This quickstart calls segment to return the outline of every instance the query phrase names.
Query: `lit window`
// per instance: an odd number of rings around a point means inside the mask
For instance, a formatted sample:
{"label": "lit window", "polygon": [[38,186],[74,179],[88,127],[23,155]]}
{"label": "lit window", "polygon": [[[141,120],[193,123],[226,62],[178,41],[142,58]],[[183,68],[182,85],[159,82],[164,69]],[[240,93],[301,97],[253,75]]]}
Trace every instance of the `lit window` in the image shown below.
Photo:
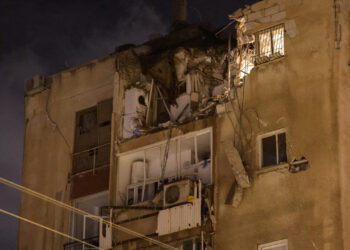
{"label": "lit window", "polygon": [[280,57],[284,55],[284,27],[283,25],[279,25],[274,27],[258,32],[256,36],[257,45],[256,48],[256,64],[258,64],[266,62]]}
{"label": "lit window", "polygon": [[258,246],[258,250],[288,250],[288,240],[279,240],[281,241],[277,241],[261,245]]}
{"label": "lit window", "polygon": [[251,70],[255,67],[254,62],[252,55],[253,54],[247,53],[243,55],[241,66],[240,73],[240,79],[243,79],[246,75],[250,74]]}
{"label": "lit window", "polygon": [[286,135],[285,131],[281,130],[280,130],[270,133],[269,133],[260,137],[260,150],[261,148],[260,157],[260,163],[261,167],[265,167],[282,164],[287,162],[286,139]]}

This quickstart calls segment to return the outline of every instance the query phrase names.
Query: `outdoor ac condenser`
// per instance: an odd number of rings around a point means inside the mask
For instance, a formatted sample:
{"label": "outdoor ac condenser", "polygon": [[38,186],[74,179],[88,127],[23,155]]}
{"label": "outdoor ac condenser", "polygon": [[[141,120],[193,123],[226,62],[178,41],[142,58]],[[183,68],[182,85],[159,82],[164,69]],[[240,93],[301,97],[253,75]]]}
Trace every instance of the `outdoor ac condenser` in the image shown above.
{"label": "outdoor ac condenser", "polygon": [[176,182],[170,184],[164,185],[164,198],[163,196],[164,203],[164,207],[168,207],[176,205],[187,202],[188,198],[188,197],[193,195],[193,182],[190,180],[184,180]]}

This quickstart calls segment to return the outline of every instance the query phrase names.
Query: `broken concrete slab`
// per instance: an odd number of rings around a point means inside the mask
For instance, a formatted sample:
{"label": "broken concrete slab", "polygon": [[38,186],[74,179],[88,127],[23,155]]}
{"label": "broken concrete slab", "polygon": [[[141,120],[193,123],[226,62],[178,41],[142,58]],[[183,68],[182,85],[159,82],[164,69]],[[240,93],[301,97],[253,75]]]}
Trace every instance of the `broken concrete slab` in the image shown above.
{"label": "broken concrete slab", "polygon": [[249,178],[245,169],[238,151],[237,150],[234,146],[232,141],[231,139],[223,142],[222,144],[224,148],[225,153],[228,160],[231,165],[235,178],[237,182],[242,188],[246,188],[250,187],[250,183]]}

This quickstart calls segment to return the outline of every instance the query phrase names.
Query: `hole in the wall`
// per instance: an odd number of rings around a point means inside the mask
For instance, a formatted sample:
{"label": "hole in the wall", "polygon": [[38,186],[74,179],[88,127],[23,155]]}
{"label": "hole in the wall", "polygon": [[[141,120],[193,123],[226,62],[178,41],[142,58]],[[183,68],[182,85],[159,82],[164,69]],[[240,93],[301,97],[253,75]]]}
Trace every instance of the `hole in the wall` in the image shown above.
{"label": "hole in the wall", "polygon": [[145,100],[144,96],[140,95],[138,98],[138,100],[139,104],[143,105],[147,105],[145,104]]}

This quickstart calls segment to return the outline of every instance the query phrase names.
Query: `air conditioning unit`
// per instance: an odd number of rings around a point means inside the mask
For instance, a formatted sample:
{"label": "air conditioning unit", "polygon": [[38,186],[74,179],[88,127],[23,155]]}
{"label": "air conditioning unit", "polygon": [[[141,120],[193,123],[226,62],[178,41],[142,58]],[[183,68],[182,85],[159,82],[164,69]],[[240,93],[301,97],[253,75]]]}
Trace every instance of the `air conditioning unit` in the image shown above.
{"label": "air conditioning unit", "polygon": [[193,181],[189,180],[182,180],[184,181],[175,182],[170,184],[164,185],[164,195],[163,199],[164,203],[163,202],[164,207],[168,207],[180,204],[185,203],[188,201],[188,197],[193,195],[194,191],[193,190]]}
{"label": "air conditioning unit", "polygon": [[25,87],[25,92],[29,92],[38,91],[42,90],[45,86],[45,77],[41,75],[35,75],[35,76],[31,78],[26,80]]}

